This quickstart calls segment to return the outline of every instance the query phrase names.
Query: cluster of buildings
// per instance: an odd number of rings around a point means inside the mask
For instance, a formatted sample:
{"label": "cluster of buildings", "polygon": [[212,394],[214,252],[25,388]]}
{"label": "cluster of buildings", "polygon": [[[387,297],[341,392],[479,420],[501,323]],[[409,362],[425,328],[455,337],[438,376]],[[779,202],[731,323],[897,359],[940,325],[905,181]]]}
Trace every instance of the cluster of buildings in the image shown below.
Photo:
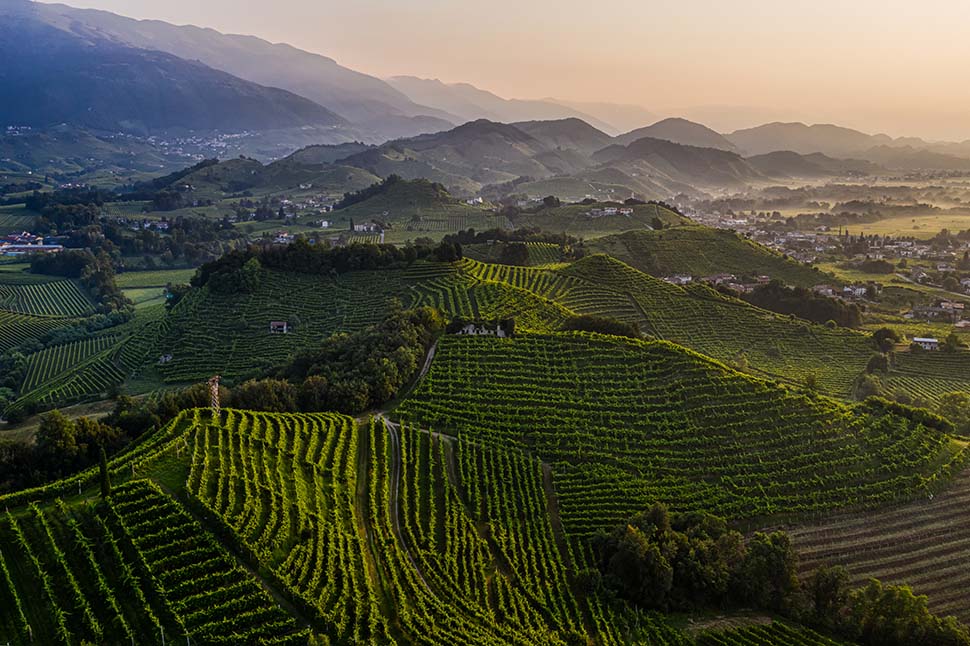
{"label": "cluster of buildings", "polygon": [[966,311],[966,305],[961,302],[956,302],[943,300],[938,302],[934,305],[928,306],[920,306],[914,307],[911,311],[904,315],[905,318],[910,319],[953,323],[955,324],[961,322]]}
{"label": "cluster of buildings", "polygon": [[134,231],[146,230],[163,231],[168,231],[170,228],[170,222],[164,218],[160,220],[142,219],[122,217],[114,217],[109,220],[114,223],[128,228]]}
{"label": "cluster of buildings", "polygon": [[602,208],[595,208],[586,212],[587,217],[591,218],[595,218],[615,216],[619,215],[628,217],[633,215],[635,209],[627,207],[606,207]]}
{"label": "cluster of buildings", "polygon": [[0,255],[9,256],[56,253],[63,250],[63,245],[51,243],[41,236],[26,232],[20,233],[0,237]]}

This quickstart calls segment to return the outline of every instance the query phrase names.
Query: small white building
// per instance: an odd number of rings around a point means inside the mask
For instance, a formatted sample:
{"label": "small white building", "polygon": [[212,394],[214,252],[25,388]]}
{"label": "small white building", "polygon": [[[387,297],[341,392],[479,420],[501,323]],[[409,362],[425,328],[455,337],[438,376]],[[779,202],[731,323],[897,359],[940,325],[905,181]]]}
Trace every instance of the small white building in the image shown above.
{"label": "small white building", "polygon": [[270,333],[275,334],[287,334],[289,330],[288,322],[284,321],[271,321],[269,324],[269,329]]}
{"label": "small white building", "polygon": [[469,323],[462,328],[456,333],[459,335],[486,336],[496,336],[500,338],[506,338],[505,330],[500,325],[496,325],[493,327],[482,324]]}
{"label": "small white building", "polygon": [[912,341],[924,350],[931,351],[939,350],[940,344],[939,340],[935,338],[930,338],[916,337]]}

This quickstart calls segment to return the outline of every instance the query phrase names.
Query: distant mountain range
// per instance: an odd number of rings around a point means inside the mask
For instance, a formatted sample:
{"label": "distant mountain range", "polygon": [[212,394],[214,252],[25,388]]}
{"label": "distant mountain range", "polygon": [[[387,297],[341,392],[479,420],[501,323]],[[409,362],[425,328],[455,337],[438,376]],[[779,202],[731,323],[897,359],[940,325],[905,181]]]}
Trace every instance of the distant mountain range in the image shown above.
{"label": "distant mountain range", "polygon": [[456,116],[464,122],[482,119],[505,123],[541,120],[545,121],[569,118],[578,118],[600,130],[615,131],[616,127],[578,109],[548,100],[528,100],[506,99],[466,83],[447,84],[440,81],[409,76],[398,76],[387,79],[389,84],[417,102],[434,107]]}
{"label": "distant mountain range", "polygon": [[86,35],[60,29],[37,19],[30,5],[14,4],[9,12],[7,3],[0,6],[0,80],[4,100],[0,101],[0,123],[41,128],[66,123],[102,130],[148,134],[163,130],[263,130],[305,127],[342,128],[348,124],[342,117],[305,98],[283,90],[262,86],[194,62],[162,52],[131,47],[92,34]]}
{"label": "distant mountain range", "polygon": [[[225,35],[211,29],[132,19],[106,12],[19,0],[0,0],[0,126],[30,126],[45,159],[25,152],[23,132],[0,134],[0,151],[9,150],[0,171],[29,173],[46,169],[82,176],[85,164],[78,142],[90,142],[89,167],[144,171],[150,168],[170,168],[173,161],[214,151],[223,156],[249,155],[266,160],[280,158],[301,147],[299,164],[345,164],[377,177],[428,178],[464,195],[506,184],[524,191],[581,196],[589,192],[666,197],[681,192],[736,190],[748,185],[789,180],[912,170],[970,170],[970,142],[950,143],[869,134],[839,126],[776,122],[723,134],[697,122],[675,117],[658,121],[642,107],[609,103],[507,99],[471,85],[403,76],[383,80],[343,67],[330,58],[250,36]],[[215,132],[215,143],[185,147],[187,134],[201,140]],[[148,160],[124,164],[124,147]],[[218,137],[246,135],[229,144]]]}

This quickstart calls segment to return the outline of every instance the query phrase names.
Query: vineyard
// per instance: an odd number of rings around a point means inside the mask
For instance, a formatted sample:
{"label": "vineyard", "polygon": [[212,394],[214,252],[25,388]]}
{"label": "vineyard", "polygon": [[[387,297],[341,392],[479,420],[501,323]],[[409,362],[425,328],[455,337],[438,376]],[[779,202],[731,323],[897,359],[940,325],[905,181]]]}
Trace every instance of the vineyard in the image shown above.
{"label": "vineyard", "polygon": [[935,405],[943,394],[959,391],[970,392],[970,352],[965,351],[949,352],[911,352],[896,353],[894,364],[887,380],[887,384],[891,390],[900,390],[908,394],[925,405]]}
{"label": "vineyard", "polygon": [[[189,411],[110,467],[115,479],[156,474],[177,491],[170,492],[143,478],[116,485],[109,503],[65,503],[55,500],[76,486],[69,481],[1,501],[8,506],[33,498],[45,502],[13,509],[0,524],[0,598],[0,628],[17,643],[30,643],[30,635],[44,643],[128,643],[135,634],[140,644],[187,638],[191,644],[237,643],[306,644],[309,630],[343,643],[563,644],[592,636],[600,644],[639,643],[686,646],[691,641],[657,616],[642,616],[634,629],[626,616],[595,595],[579,595],[572,588],[570,571],[580,565],[559,536],[542,465],[518,452],[495,450],[394,425],[379,418],[359,427],[351,418],[330,414],[265,414],[228,410],[219,424],[208,423],[208,412]],[[91,472],[74,479],[87,488],[95,478]],[[258,566],[259,581],[250,572]]]}
{"label": "vineyard", "polygon": [[713,631],[701,633],[696,640],[697,646],[760,646],[772,644],[783,644],[793,646],[844,646],[844,642],[836,641],[806,628],[793,626],[776,621],[769,624],[749,626],[727,631]]}
{"label": "vineyard", "polygon": [[440,343],[429,374],[395,413],[414,424],[488,446],[518,446],[553,466],[564,527],[572,537],[587,537],[660,500],[678,510],[706,510],[733,518],[812,513],[844,505],[851,499],[854,504],[878,505],[929,491],[964,463],[967,454],[947,436],[909,420],[809,396],[751,378],[665,342],[648,343],[584,334],[524,335],[505,340],[480,337],[445,337]]}
{"label": "vineyard", "polygon": [[930,609],[941,615],[953,615],[965,622],[970,621],[970,574],[962,561],[970,552],[970,473],[964,472],[956,478],[951,488],[939,495],[892,508],[868,513],[837,515],[818,524],[795,528],[790,531],[795,547],[799,554],[801,571],[806,572],[823,564],[847,566],[855,583],[864,584],[871,576],[888,583],[911,585],[916,593],[928,595]]}
{"label": "vineyard", "polygon": [[195,272],[195,269],[175,269],[171,270],[141,271],[120,273],[116,277],[116,281],[120,289],[138,289],[155,287],[162,288],[169,284],[188,284]]}
{"label": "vineyard", "polygon": [[100,397],[113,386],[122,383],[146,362],[146,357],[153,356],[159,333],[166,328],[165,309],[160,305],[140,310],[134,320],[100,334],[76,341],[46,348],[27,356],[27,371],[17,399],[8,407],[7,412],[64,405]]}
{"label": "vineyard", "polygon": [[[381,320],[394,299],[406,307],[431,304],[449,315],[488,319],[514,317],[518,329],[547,332],[558,329],[563,319],[576,314],[602,315],[638,325],[642,332],[692,349],[750,374],[800,386],[812,381],[821,393],[851,400],[856,382],[876,349],[866,334],[850,330],[832,329],[763,310],[700,285],[676,287],[604,255],[594,255],[570,264],[522,267],[485,263],[467,258],[453,265],[420,261],[406,268],[350,272],[334,278],[264,270],[258,288],[251,294],[220,295],[203,288],[189,293],[171,315],[168,333],[159,342],[159,352],[173,354],[173,360],[160,368],[164,380],[173,384],[198,380],[217,373],[236,381],[283,362],[296,350],[338,331],[353,331]],[[911,367],[902,356],[898,372],[892,373],[900,388],[914,393],[940,387],[935,380],[944,380],[947,390],[963,389],[952,365],[931,358]],[[292,329],[286,335],[269,335],[268,323],[285,319]]]}
{"label": "vineyard", "polygon": [[43,336],[52,330],[72,323],[74,319],[29,316],[6,311],[0,309],[0,353],[19,346],[32,339],[36,339]]}
{"label": "vineyard", "polygon": [[[450,436],[376,417],[365,423],[332,413],[278,414],[228,410],[213,424],[208,411],[189,411],[108,463],[114,487],[109,501],[96,502],[96,469],[34,491],[0,497],[8,512],[0,518],[0,635],[15,644],[138,643],[163,643],[216,644],[223,643],[306,644],[311,633],[327,636],[336,643],[500,644],[648,644],[652,646],[838,646],[836,641],[783,621],[703,631],[691,636],[668,625],[661,615],[635,613],[575,584],[575,573],[590,566],[588,547],[574,538],[577,514],[570,500],[569,466],[537,460],[541,441],[524,451],[516,440],[492,446],[492,428]],[[665,456],[684,477],[688,467],[678,458],[673,419],[662,431],[670,447]],[[710,467],[713,450],[698,448],[711,434],[697,436],[698,472]],[[618,448],[619,431],[605,442],[623,464],[635,459]],[[654,457],[656,482],[669,486],[675,480]],[[606,370],[611,356],[589,338],[602,362],[593,371]],[[782,403],[797,416],[812,416],[793,407],[809,404],[791,397]],[[623,394],[597,415],[620,414]],[[775,389],[757,382],[762,403]],[[824,477],[809,485],[826,498]],[[603,500],[590,494],[589,507],[597,514]],[[668,382],[684,366],[665,365]],[[566,347],[556,347],[571,362],[578,357]],[[552,369],[553,380],[576,379]],[[880,420],[860,420],[855,430],[865,435],[864,424]],[[816,441],[823,445],[826,431],[815,429]],[[598,467],[592,448],[583,459]],[[612,482],[614,501],[625,493]],[[779,464],[768,451],[765,465]],[[790,450],[787,465],[797,468]],[[788,437],[802,438],[789,426]]]}
{"label": "vineyard", "polygon": [[2,279],[6,276],[0,273],[0,309],[23,314],[45,317],[82,317],[93,313],[95,306],[92,300],[73,280],[58,280],[41,283],[27,282],[21,284],[19,280],[12,283]]}
{"label": "vineyard", "polygon": [[[525,244],[528,252],[528,266],[535,266],[547,265],[560,262],[562,258],[562,251],[559,244],[539,242],[520,243]],[[497,242],[493,244],[475,244],[463,246],[463,252],[466,257],[482,262],[495,263],[500,262],[507,243]]]}
{"label": "vineyard", "polygon": [[48,348],[29,356],[27,373],[21,388],[24,391],[30,391],[65,371],[75,369],[89,358],[110,348],[119,340],[117,336],[103,335]]}

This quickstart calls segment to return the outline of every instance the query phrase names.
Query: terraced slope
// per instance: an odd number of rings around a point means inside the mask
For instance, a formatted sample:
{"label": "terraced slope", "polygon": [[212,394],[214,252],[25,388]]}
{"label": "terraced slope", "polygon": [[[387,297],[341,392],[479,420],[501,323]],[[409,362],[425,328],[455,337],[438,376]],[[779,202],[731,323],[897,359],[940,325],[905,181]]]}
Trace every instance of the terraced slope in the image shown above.
{"label": "terraced slope", "polygon": [[489,265],[465,259],[461,265],[463,271],[484,280],[509,283],[560,303],[576,312],[605,316],[636,323],[644,333],[682,345],[732,365],[744,365],[751,373],[802,385],[811,375],[824,393],[845,398],[851,397],[854,381],[864,369],[874,347],[863,334],[847,330],[834,330],[756,308],[740,300],[732,299],[702,285],[676,286],[647,275],[608,256],[594,255],[559,269],[551,270]]}
{"label": "terraced slope", "polygon": [[[199,380],[217,373],[233,380],[257,374],[264,368],[283,363],[290,354],[321,341],[334,332],[357,330],[384,319],[395,299],[406,307],[432,305],[450,314],[474,318],[497,319],[515,316],[519,325],[533,329],[548,330],[558,326],[569,313],[557,304],[547,302],[530,293],[499,284],[486,284],[448,264],[419,262],[406,269],[352,272],[332,278],[300,274],[265,271],[257,291],[247,295],[223,295],[210,292],[207,288],[193,292],[182,301],[169,319],[170,327],[159,343],[160,352],[173,354],[173,360],[158,368],[167,382],[181,382]],[[269,321],[286,320],[292,328],[288,334],[269,334]]]}
{"label": "terraced slope", "polygon": [[[309,630],[339,643],[565,644],[591,639],[600,644],[640,643],[680,645],[690,642],[658,617],[644,617],[638,629],[602,598],[577,593],[569,574],[581,566],[559,538],[542,465],[519,452],[491,449],[386,423],[381,418],[359,427],[351,418],[328,414],[270,414],[228,410],[216,424],[206,411],[188,412],[109,466],[116,485],[108,504],[49,504],[53,497],[97,484],[94,471],[40,490],[0,499],[12,511],[0,525],[0,596],[16,602],[0,604],[0,626],[12,626],[14,643],[27,644],[31,630],[46,643],[125,642],[132,631],[141,643],[159,643],[162,629],[173,644],[187,636],[195,643],[306,644]],[[51,525],[60,553],[45,546],[44,518]],[[74,518],[83,536],[63,537]],[[29,499],[43,501],[41,506],[22,506]],[[164,489],[143,477],[161,478]]]}
{"label": "terraced slope", "polygon": [[51,330],[68,325],[76,319],[31,316],[7,311],[0,309],[0,352],[4,352],[21,345],[28,341],[42,337]]}
{"label": "terraced slope", "polygon": [[[577,313],[606,316],[637,324],[642,333],[682,345],[750,373],[800,386],[813,380],[820,393],[851,400],[857,383],[875,349],[867,334],[843,329],[832,329],[759,309],[700,285],[681,287],[666,283],[607,256],[597,254],[568,265],[556,264],[539,267],[511,267],[465,259],[455,264],[417,262],[407,268],[350,272],[333,278],[267,270],[254,294],[219,295],[205,288],[191,292],[168,319],[168,330],[159,340],[157,355],[172,353],[173,360],[159,368],[165,381],[172,383],[195,381],[217,374],[236,380],[260,373],[264,368],[283,363],[295,350],[313,344],[336,331],[353,331],[383,319],[394,299],[406,307],[431,304],[449,315],[489,319],[515,317],[518,329],[547,332],[559,329],[564,318]],[[904,357],[894,378],[906,379],[905,389],[915,393],[945,381],[948,391],[961,388],[952,366],[930,359],[912,367]],[[269,334],[269,321],[288,320],[292,330],[286,335]]]}
{"label": "terraced slope", "polygon": [[823,564],[847,566],[855,583],[863,584],[872,576],[886,583],[910,585],[916,593],[929,595],[929,609],[940,615],[954,615],[964,622],[970,621],[970,573],[965,566],[965,559],[970,550],[970,471],[957,476],[952,486],[942,493],[903,505],[879,511],[835,516],[816,525],[798,527],[789,530],[800,559],[800,570],[804,573]]}
{"label": "terraced slope", "polygon": [[700,634],[696,640],[697,646],[760,646],[766,644],[784,644],[792,646],[844,646],[845,642],[837,641],[806,628],[775,621],[769,624],[749,626],[727,631],[711,631]]}
{"label": "terraced slope", "polygon": [[[546,265],[560,262],[562,255],[560,246],[553,243],[537,242],[519,243],[525,244],[528,252],[528,266],[535,266]],[[502,261],[502,252],[506,247],[506,243],[496,243],[492,244],[482,243],[463,246],[463,254],[467,257],[483,262],[497,263]]]}
{"label": "terraced slope", "polygon": [[11,284],[3,281],[0,274],[0,308],[7,311],[36,316],[71,317],[83,317],[95,312],[95,304],[76,282],[69,280],[59,280],[42,283]]}
{"label": "terraced slope", "polygon": [[46,408],[84,401],[103,396],[111,387],[121,383],[130,376],[151,357],[156,356],[155,349],[159,334],[166,329],[167,322],[163,305],[141,309],[132,321],[78,341],[53,346],[28,355],[27,360],[28,369],[17,398],[5,412]]}
{"label": "terraced slope", "polygon": [[925,404],[936,404],[941,396],[947,393],[961,391],[970,392],[970,351],[961,350],[956,352],[900,352],[895,354],[894,365],[886,381],[889,388],[906,392],[916,400]]}
{"label": "terraced slope", "polygon": [[734,518],[790,513],[812,513],[848,505],[873,505],[909,498],[940,486],[940,480],[965,463],[968,454],[951,438],[935,430],[871,406],[848,407],[751,378],[671,344],[576,333],[553,335],[521,335],[511,339],[443,337],[428,375],[394,414],[415,424],[489,446],[518,446],[552,465],[564,527],[572,537],[587,537],[660,500],[676,510],[705,510]]}

